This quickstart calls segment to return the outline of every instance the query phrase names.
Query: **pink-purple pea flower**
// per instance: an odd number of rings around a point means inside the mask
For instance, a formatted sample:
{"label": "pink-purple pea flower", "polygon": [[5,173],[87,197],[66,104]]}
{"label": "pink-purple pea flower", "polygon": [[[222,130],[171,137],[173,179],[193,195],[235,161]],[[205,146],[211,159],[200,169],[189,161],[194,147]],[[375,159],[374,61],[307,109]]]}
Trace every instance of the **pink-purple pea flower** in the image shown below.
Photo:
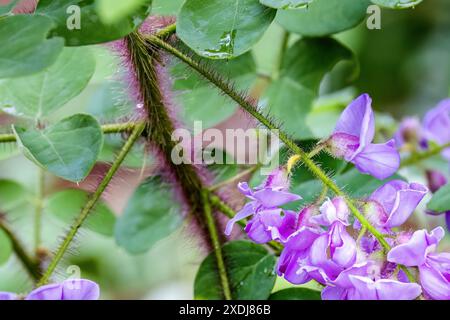
{"label": "pink-purple pea flower", "polygon": [[[343,270],[352,266],[356,261],[357,250],[355,240],[346,232],[346,227],[349,225],[348,218],[349,211],[347,206],[342,198],[336,198],[325,202],[320,209],[320,215],[311,217],[310,220],[329,228],[326,232],[321,232],[309,227],[303,227],[296,235],[291,237],[287,243],[279,260],[278,268],[278,274],[283,275],[288,281],[298,284],[306,283],[312,279],[324,284],[331,280],[335,279]],[[300,247],[298,243],[302,244]]]}
{"label": "pink-purple pea flower", "polygon": [[[96,283],[89,280],[81,279],[70,279],[57,284],[51,284],[40,287],[34,290],[26,296],[25,300],[98,300],[100,293],[99,287]],[[0,300],[16,300],[18,295],[6,292],[0,292]]]}
{"label": "pink-purple pea flower", "polygon": [[375,123],[373,111],[371,105],[371,99],[368,94],[363,94],[356,99],[344,110],[339,119],[333,134],[327,143],[330,151],[334,156],[345,159],[345,160],[354,164],[359,171],[365,174],[369,174],[379,179],[384,179],[389,177],[397,171],[400,165],[400,157],[398,152],[395,147],[395,141],[391,140],[383,144],[376,144],[372,143],[375,135]]}
{"label": "pink-purple pea flower", "polygon": [[409,183],[399,180],[391,180],[373,192],[366,207],[368,212],[369,218],[375,225],[383,229],[387,229],[400,226],[407,220],[427,193],[428,189],[423,185],[416,183]]}
{"label": "pink-purple pea flower", "polygon": [[323,290],[321,295],[323,300],[412,300],[418,297],[422,291],[420,285],[403,281],[389,277],[383,279],[381,269],[377,264],[372,261],[367,261],[362,263],[356,264],[340,273],[334,281],[330,281]]}
{"label": "pink-purple pea flower", "polygon": [[419,230],[415,232],[407,242],[400,244],[390,250],[387,257],[388,261],[404,265],[409,267],[416,266],[419,268],[420,282],[425,293],[434,300],[450,300],[450,253],[436,253],[437,247],[440,241],[446,233],[442,227],[437,227],[429,233],[425,230]]}
{"label": "pink-purple pea flower", "polygon": [[254,215],[253,219],[247,224],[246,231],[251,239],[258,243],[263,243],[272,240],[281,240],[289,235],[289,230],[294,231],[296,218],[294,213],[288,211],[284,211],[279,207],[285,204],[301,199],[300,196],[288,192],[289,186],[289,180],[288,173],[282,168],[278,168],[271,173],[263,184],[257,187],[252,190],[245,182],[237,184],[241,193],[251,200],[229,221],[226,227],[225,234],[230,236],[234,224],[238,221]]}
{"label": "pink-purple pea flower", "polygon": [[[423,122],[423,137],[429,142],[435,143],[439,145],[445,145],[450,143],[450,99],[445,99],[439,103],[436,107],[426,113]],[[450,147],[443,150],[442,155],[448,160],[450,160]]]}

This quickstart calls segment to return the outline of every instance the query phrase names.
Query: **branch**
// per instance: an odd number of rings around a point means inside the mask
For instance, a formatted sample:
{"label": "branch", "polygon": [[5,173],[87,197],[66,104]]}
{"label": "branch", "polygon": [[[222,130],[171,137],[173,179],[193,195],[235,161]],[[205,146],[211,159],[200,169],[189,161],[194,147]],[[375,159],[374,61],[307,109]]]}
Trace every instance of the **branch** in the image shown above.
{"label": "branch", "polygon": [[46,284],[59,263],[68,249],[76,234],[99,200],[101,196],[131,149],[146,127],[145,121],[137,124],[115,160],[96,190],[89,198],[83,209],[81,211],[79,215],[73,223],[68,233],[59,247],[56,253],[42,277],[38,283],[38,287]]}
{"label": "branch", "polygon": [[18,258],[29,274],[33,279],[37,280],[41,277],[41,273],[39,267],[39,263],[28,255],[21,243],[10,228],[2,221],[0,221],[0,227],[6,234],[9,238],[12,244],[14,251]]}
{"label": "branch", "polygon": [[208,190],[204,189],[202,193],[202,196],[205,219],[206,219],[207,225],[213,246],[213,250],[215,254],[218,270],[219,275],[222,286],[223,293],[226,300],[231,300],[232,298],[228,277],[224,261],[221,244],[219,238],[217,229],[212,213]]}
{"label": "branch", "polygon": [[[103,125],[101,126],[103,134],[111,134],[127,132],[131,132],[140,123],[135,123],[131,122],[129,123],[123,123],[109,124]],[[16,136],[13,134],[0,134],[0,143],[7,143],[16,142]]]}
{"label": "branch", "polygon": [[[188,65],[221,90],[224,94],[228,96],[238,104],[246,111],[268,129],[278,133],[279,139],[297,156],[316,178],[322,181],[335,195],[343,198],[354,216],[358,219],[362,226],[372,233],[382,246],[387,253],[391,248],[389,244],[384,237],[365,217],[357,208],[351,198],[346,195],[308,155],[305,151],[301,148],[285,133],[278,127],[270,121],[268,117],[259,112],[256,106],[245,98],[241,93],[235,91],[233,86],[215,73],[210,70],[202,63],[186,55],[168,43],[155,36],[150,36],[146,38],[150,44],[159,47]],[[412,281],[413,277],[405,267],[408,276]]]}

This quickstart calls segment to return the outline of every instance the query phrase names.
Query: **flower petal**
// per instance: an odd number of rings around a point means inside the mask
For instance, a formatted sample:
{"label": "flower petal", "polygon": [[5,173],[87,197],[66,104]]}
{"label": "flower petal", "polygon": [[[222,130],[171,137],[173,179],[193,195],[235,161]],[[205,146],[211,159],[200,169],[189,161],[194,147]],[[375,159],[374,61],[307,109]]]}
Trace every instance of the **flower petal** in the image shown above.
{"label": "flower petal", "polygon": [[17,299],[17,295],[15,293],[5,292],[0,292],[0,300],[15,300]]}
{"label": "flower petal", "polygon": [[419,267],[420,281],[422,286],[424,290],[432,299],[437,300],[450,300],[450,284],[449,279],[446,279],[440,271],[426,264]]}
{"label": "flower petal", "polygon": [[431,249],[435,248],[446,232],[440,227],[436,227],[430,234],[425,230],[419,230],[414,233],[408,242],[398,245],[390,250],[387,256],[388,261],[407,266],[420,266],[425,263],[427,255]]}
{"label": "flower petal", "polygon": [[253,214],[254,214],[253,202],[249,202],[231,219],[228,221],[225,232],[225,235],[229,236],[231,234],[234,224],[238,221],[244,219]]}
{"label": "flower petal", "polygon": [[360,172],[371,175],[380,180],[385,179],[391,176],[399,169],[400,163],[400,155],[396,149],[394,140],[390,140],[384,144],[368,144],[361,152],[356,155],[352,161]]}
{"label": "flower petal", "polygon": [[424,131],[424,136],[428,141],[432,141],[439,144],[444,144],[450,141],[450,99],[445,99],[439,103],[436,107],[431,110],[425,115],[423,123]]}
{"label": "flower petal", "polygon": [[70,279],[62,282],[62,300],[98,300],[100,295],[100,290],[98,285],[94,282],[89,280],[83,279]]}
{"label": "flower petal", "polygon": [[375,128],[373,112],[371,106],[372,100],[368,94],[363,94],[355,99],[342,113],[338,121],[334,133],[340,132],[359,137],[360,141],[360,148],[364,148],[367,144],[371,143],[374,137]]}
{"label": "flower petal", "polygon": [[261,205],[267,208],[271,208],[283,205],[290,202],[296,201],[302,199],[299,195],[293,194],[288,192],[275,190],[268,188],[264,189],[254,192],[253,196]]}
{"label": "flower petal", "polygon": [[26,298],[26,300],[63,300],[62,297],[62,292],[63,292],[61,284],[51,284],[43,286],[42,286],[32,291]]}

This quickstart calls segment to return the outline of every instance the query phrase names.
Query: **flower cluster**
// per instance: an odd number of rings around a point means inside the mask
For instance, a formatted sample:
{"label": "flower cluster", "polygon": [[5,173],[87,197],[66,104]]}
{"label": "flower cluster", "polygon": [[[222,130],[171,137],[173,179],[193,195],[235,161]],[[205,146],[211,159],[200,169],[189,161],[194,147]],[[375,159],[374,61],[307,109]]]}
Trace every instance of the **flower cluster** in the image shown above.
{"label": "flower cluster", "polygon": [[[349,209],[344,199],[340,197],[326,200],[320,207],[315,205],[306,206],[298,212],[281,209],[282,205],[301,198],[288,192],[289,184],[286,170],[276,169],[264,183],[253,191],[244,182],[239,185],[242,192],[252,200],[244,208],[227,226],[227,235],[237,220],[253,215],[245,229],[249,237],[257,243],[265,243],[272,240],[278,241],[284,245],[277,267],[278,274],[293,284],[303,284],[311,280],[315,280],[325,286],[322,295],[322,299],[416,299],[422,294],[425,298],[438,299],[450,299],[450,254],[436,252],[437,245],[444,235],[444,230],[439,227],[429,233],[423,229],[413,233],[395,232],[393,228],[401,226],[414,211],[427,192],[427,188],[419,184],[395,180],[388,182],[373,192],[371,196],[361,201],[361,208],[368,219],[388,240],[392,247],[386,258],[378,240],[371,235],[365,235],[365,231],[358,221],[351,221]],[[400,266],[418,267],[418,277],[420,285],[409,280]]]}
{"label": "flower cluster", "polygon": [[[450,99],[445,99],[439,103],[436,107],[427,112],[422,122],[416,118],[406,118],[402,121],[398,130],[395,135],[396,144],[400,148],[413,152],[418,150],[423,151],[429,149],[433,146],[437,146],[444,147],[441,154],[446,160],[450,161]],[[437,191],[443,186],[447,184],[447,179],[443,173],[436,170],[428,170],[426,173],[429,187],[432,193]],[[427,213],[432,215],[445,214],[447,227],[450,231],[450,212],[434,212],[428,211]]]}
{"label": "flower cluster", "polygon": [[[418,183],[410,183],[400,180],[392,180],[383,184],[368,197],[357,201],[360,210],[366,218],[363,222],[351,218],[347,200],[342,197],[327,199],[321,204],[312,204],[297,211],[285,210],[282,206],[302,198],[289,192],[289,171],[283,167],[272,172],[264,183],[253,190],[246,183],[239,183],[239,190],[250,200],[236,216],[228,222],[225,234],[229,235],[236,221],[252,216],[244,228],[250,239],[260,244],[278,240],[284,246],[277,265],[277,273],[293,284],[302,284],[314,280],[325,286],[322,292],[322,299],[403,299],[415,299],[421,296],[428,299],[450,299],[450,254],[437,252],[438,243],[444,236],[444,231],[440,226],[429,232],[422,230],[407,232],[397,231],[405,223],[428,192],[428,188]],[[364,94],[359,97],[344,110],[331,137],[322,143],[331,154],[354,164],[358,170],[379,179],[384,179],[394,174],[400,166],[400,157],[393,140],[380,144],[374,144],[375,126],[370,96]],[[445,138],[440,130],[449,125],[444,134],[450,134],[450,118],[436,119],[435,114],[449,109],[450,103],[444,101],[436,110],[427,115],[423,129],[416,120],[407,120],[402,126],[403,133],[396,133],[396,142],[416,139],[424,148],[429,138],[441,144],[450,142],[450,136]],[[429,188],[434,192],[447,182],[445,178],[433,172]],[[377,230],[377,237],[367,231],[368,223]]]}
{"label": "flower cluster", "polygon": [[[64,281],[61,283],[45,285],[34,290],[25,297],[25,300],[98,300],[100,293],[99,286],[95,283],[89,280],[81,279],[70,279]],[[0,300],[15,300],[19,299],[18,295],[8,292],[0,292]]]}

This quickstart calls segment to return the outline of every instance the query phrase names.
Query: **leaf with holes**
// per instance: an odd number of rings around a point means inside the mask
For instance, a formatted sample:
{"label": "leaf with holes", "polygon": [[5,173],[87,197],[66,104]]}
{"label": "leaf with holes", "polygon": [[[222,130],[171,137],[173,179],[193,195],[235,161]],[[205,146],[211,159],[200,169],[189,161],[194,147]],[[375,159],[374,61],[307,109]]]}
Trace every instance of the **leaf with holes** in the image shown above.
{"label": "leaf with holes", "polygon": [[257,0],[232,0],[228,1],[218,0],[187,0],[184,4],[178,16],[177,27],[177,34],[183,42],[201,56],[213,59],[228,59],[236,57],[246,52],[260,39],[275,17],[276,10],[261,5]]}
{"label": "leaf with holes", "polygon": [[[272,255],[263,247],[247,241],[233,241],[225,244],[222,248],[225,265],[228,276],[231,292],[233,299],[244,300],[265,300],[269,297],[274,285],[276,277],[274,270],[276,261],[274,256]],[[223,299],[221,284],[217,268],[215,252],[211,252],[206,258],[200,266],[195,279],[194,290],[195,299],[209,299],[216,300]]]}
{"label": "leaf with holes", "polygon": [[26,156],[40,166],[54,174],[64,179],[75,182],[80,182],[88,175],[96,162],[103,144],[103,134],[100,126],[96,119],[88,115],[78,114],[67,118],[43,130],[27,129],[13,127],[20,147]]}
{"label": "leaf with holes", "polygon": [[27,117],[37,119],[48,116],[63,106],[69,101],[80,93],[87,85],[95,70],[95,60],[92,54],[88,48],[65,48],[54,64],[43,72],[30,76],[5,80],[4,82],[0,83],[0,97],[1,95],[0,107],[5,111],[14,115]]}

